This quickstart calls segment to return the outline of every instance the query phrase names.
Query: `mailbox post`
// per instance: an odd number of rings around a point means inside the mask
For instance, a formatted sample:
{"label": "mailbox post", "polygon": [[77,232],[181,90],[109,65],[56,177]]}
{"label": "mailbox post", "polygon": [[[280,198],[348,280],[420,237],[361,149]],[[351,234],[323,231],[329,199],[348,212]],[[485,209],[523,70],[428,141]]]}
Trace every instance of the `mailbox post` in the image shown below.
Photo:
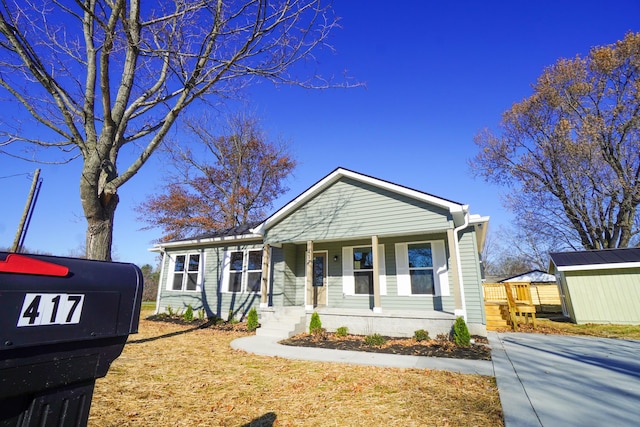
{"label": "mailbox post", "polygon": [[106,375],[110,365],[121,353],[129,334],[137,333],[143,286],[142,272],[136,265],[36,255],[11,254],[0,252],[0,426],[82,426],[87,424],[95,380]]}

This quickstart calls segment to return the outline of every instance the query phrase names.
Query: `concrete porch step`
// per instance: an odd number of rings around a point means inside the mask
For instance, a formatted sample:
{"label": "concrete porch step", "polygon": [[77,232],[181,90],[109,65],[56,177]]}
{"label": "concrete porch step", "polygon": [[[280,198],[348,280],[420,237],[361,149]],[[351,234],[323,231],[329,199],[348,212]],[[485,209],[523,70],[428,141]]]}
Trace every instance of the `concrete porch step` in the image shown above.
{"label": "concrete porch step", "polygon": [[260,326],[256,331],[256,336],[272,337],[284,339],[305,332],[306,328],[306,313],[304,308],[292,307],[273,309],[272,308],[261,310],[260,315]]}

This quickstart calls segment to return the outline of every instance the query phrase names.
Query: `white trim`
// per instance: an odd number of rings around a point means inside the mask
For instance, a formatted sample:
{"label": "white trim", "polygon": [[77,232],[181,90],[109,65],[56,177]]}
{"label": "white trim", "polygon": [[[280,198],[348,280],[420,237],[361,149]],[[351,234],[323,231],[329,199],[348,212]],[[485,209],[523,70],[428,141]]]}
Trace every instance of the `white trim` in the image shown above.
{"label": "white trim", "polygon": [[434,278],[436,282],[436,286],[434,290],[435,296],[449,296],[450,294],[448,275],[448,270],[446,252],[446,246],[444,240],[430,241],[432,249]]}
{"label": "white trim", "polygon": [[155,314],[159,314],[159,309],[161,300],[162,284],[163,282],[165,269],[164,269],[166,257],[167,257],[167,253],[163,251],[162,254],[162,258],[160,266],[160,271],[157,291],[156,304]]}
{"label": "white trim", "polygon": [[464,216],[464,223],[458,227],[454,228],[454,242],[457,265],[459,285],[459,289],[461,302],[461,308],[454,310],[454,314],[457,310],[460,313],[459,316],[463,317],[466,323],[467,319],[466,302],[464,290],[464,282],[463,277],[462,264],[460,256],[460,239],[459,232],[465,229],[469,224],[469,219],[468,208]]}
{"label": "white trim", "polygon": [[386,266],[385,257],[385,251],[384,244],[379,244],[378,247],[379,258],[378,260],[379,266],[378,264],[379,278],[379,288],[380,296],[386,296],[387,294]]}
{"label": "white trim", "polygon": [[[312,250],[312,258],[315,258],[315,254],[324,254],[325,262],[325,268],[323,280],[324,280],[323,285],[325,293],[325,300],[324,305],[328,306],[329,299],[328,298],[329,294],[328,287],[328,281],[329,273],[328,275],[329,263],[329,255],[328,250]],[[305,307],[309,305],[307,300],[308,293],[305,288]],[[305,285],[306,283],[306,270],[305,273]],[[313,288],[313,277],[311,283]],[[311,304],[311,305],[313,309],[313,304]]]}
{"label": "white trim", "polygon": [[262,235],[266,230],[278,222],[311,198],[315,196],[337,181],[344,177],[349,178],[380,188],[437,206],[448,210],[452,215],[455,224],[463,222],[465,216],[468,209],[468,205],[463,205],[440,198],[435,196],[386,181],[341,168],[338,168],[326,176],[276,212],[270,217],[256,227],[251,232]]}
{"label": "white trim", "polygon": [[396,271],[397,285],[397,296],[411,296],[411,283],[408,259],[408,243],[403,242],[401,243],[396,243],[395,246]]}
{"label": "white trim", "polygon": [[594,270],[617,269],[640,268],[640,262],[626,262],[624,263],[618,263],[596,264],[579,265],[561,266],[556,266],[556,270],[561,272],[568,271]]}
{"label": "white trim", "polygon": [[355,280],[353,274],[353,247],[342,247],[342,273],[343,295],[355,295]]}

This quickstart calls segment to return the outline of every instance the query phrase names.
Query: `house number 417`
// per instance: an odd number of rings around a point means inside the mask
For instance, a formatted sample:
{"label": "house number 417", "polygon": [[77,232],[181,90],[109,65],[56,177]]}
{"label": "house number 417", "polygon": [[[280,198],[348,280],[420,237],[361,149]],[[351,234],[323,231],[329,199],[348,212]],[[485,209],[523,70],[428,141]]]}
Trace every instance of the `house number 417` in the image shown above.
{"label": "house number 417", "polygon": [[44,294],[26,293],[17,323],[17,327],[56,325],[75,324],[79,323],[82,311],[84,299],[84,294]]}

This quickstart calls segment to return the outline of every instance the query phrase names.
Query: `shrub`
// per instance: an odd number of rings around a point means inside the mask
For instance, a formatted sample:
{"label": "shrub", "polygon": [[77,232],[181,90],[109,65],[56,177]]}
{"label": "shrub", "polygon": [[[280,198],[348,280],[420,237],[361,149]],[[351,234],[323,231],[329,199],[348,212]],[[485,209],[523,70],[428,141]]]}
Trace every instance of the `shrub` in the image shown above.
{"label": "shrub", "polygon": [[310,334],[314,334],[321,333],[323,329],[319,314],[315,311],[312,315],[310,320],[309,331]]}
{"label": "shrub", "polygon": [[462,317],[458,317],[454,323],[453,330],[453,335],[454,341],[457,346],[466,347],[470,347],[470,335],[466,323]]}
{"label": "shrub", "polygon": [[422,341],[428,340],[430,339],[429,335],[427,331],[423,329],[419,329],[414,332],[414,339],[419,342]]}
{"label": "shrub", "polygon": [[346,326],[342,326],[342,327],[337,328],[336,332],[336,336],[341,337],[346,337],[348,334],[348,329]]}
{"label": "shrub", "polygon": [[258,314],[256,309],[255,308],[251,308],[247,316],[247,329],[250,331],[255,331],[258,327],[259,326],[258,319]]}
{"label": "shrub", "polygon": [[385,337],[384,337],[377,333],[374,333],[374,334],[366,336],[364,340],[365,344],[369,345],[370,346],[374,346],[379,347],[385,344],[386,340]]}
{"label": "shrub", "polygon": [[166,310],[169,316],[173,317],[175,314],[175,313],[171,306],[169,304],[166,308]]}
{"label": "shrub", "polygon": [[204,308],[202,308],[198,310],[198,319],[201,320],[205,320],[205,312]]}
{"label": "shrub", "polygon": [[194,315],[192,306],[189,304],[186,309],[183,315],[184,320],[188,322],[192,322],[194,319]]}

